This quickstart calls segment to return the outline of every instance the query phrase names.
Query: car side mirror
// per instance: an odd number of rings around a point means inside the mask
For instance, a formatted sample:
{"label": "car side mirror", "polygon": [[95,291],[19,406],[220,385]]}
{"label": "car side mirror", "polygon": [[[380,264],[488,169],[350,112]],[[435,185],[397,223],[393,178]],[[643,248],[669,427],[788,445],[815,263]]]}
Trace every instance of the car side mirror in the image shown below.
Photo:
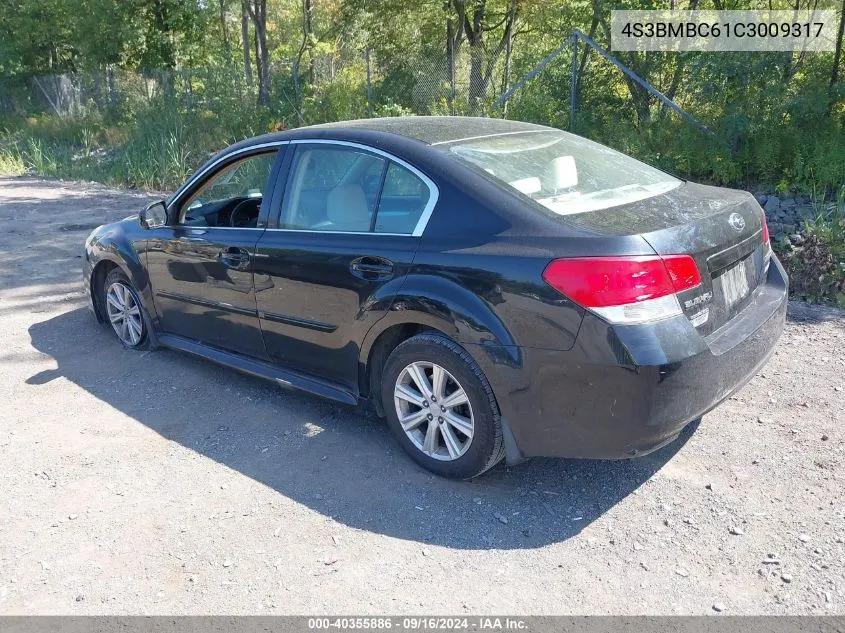
{"label": "car side mirror", "polygon": [[139,217],[140,223],[143,228],[148,229],[158,228],[167,225],[167,209],[163,201],[157,201],[148,205],[145,209],[140,212]]}

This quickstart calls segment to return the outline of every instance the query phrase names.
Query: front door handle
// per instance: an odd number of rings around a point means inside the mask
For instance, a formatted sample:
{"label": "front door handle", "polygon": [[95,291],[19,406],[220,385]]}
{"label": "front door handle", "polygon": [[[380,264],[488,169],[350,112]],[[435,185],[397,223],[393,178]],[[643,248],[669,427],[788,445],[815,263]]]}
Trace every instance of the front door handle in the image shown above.
{"label": "front door handle", "polygon": [[376,256],[364,256],[353,260],[350,264],[350,269],[353,275],[366,280],[384,280],[393,277],[393,263],[385,258]]}
{"label": "front door handle", "polygon": [[218,260],[227,267],[237,270],[245,270],[249,268],[251,258],[250,254],[247,250],[237,247],[228,247],[221,250],[218,255]]}

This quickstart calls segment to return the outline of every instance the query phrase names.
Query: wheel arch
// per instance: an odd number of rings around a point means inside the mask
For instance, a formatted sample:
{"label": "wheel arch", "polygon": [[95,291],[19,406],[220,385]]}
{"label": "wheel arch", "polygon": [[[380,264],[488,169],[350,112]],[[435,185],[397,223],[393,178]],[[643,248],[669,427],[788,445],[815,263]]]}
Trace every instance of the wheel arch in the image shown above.
{"label": "wheel arch", "polygon": [[498,349],[514,347],[515,342],[509,330],[489,304],[476,294],[452,280],[442,276],[413,274],[404,279],[400,291],[393,296],[387,313],[368,330],[359,348],[359,392],[366,397],[372,393],[371,384],[373,374],[378,375],[378,369],[392,349],[408,338],[424,331],[437,331],[460,345],[482,345]]}
{"label": "wheel arch", "polygon": [[91,299],[94,307],[95,316],[100,323],[106,323],[105,310],[103,303],[103,285],[107,276],[114,268],[120,268],[126,275],[126,270],[115,261],[111,259],[103,258],[94,265],[89,281],[89,287]]}
{"label": "wheel arch", "polygon": [[135,235],[125,225],[125,221],[109,225],[105,225],[94,232],[86,242],[86,264],[91,266],[88,282],[96,318],[101,322],[106,322],[104,307],[102,303],[102,285],[106,277],[113,268],[120,269],[135,289],[141,300],[141,307],[145,315],[152,340],[155,336],[154,331],[157,318],[147,271],[142,259],[146,241],[143,236]]}

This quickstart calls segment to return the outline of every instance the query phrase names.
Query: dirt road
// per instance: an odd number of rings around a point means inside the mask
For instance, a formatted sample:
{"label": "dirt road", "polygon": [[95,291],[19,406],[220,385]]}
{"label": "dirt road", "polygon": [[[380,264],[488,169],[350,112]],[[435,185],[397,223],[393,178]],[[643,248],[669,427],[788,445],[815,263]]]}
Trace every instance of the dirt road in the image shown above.
{"label": "dirt road", "polygon": [[764,372],[679,441],[648,457],[622,462],[535,460],[512,470],[502,466],[470,484],[431,477],[407,459],[380,423],[351,410],[292,392],[176,352],[128,352],[86,311],[79,284],[82,243],[93,226],[131,214],[150,197],[95,185],[0,178],[0,613],[146,614],[253,613],[515,613],[703,614],[722,608],[725,614],[845,613],[845,313],[793,304],[785,336]]}

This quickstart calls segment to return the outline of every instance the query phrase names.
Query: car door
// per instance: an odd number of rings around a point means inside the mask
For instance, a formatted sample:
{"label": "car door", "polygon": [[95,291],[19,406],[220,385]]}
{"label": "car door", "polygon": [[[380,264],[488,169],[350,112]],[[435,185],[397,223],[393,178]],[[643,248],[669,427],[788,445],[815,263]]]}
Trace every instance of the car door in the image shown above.
{"label": "car door", "polygon": [[255,258],[256,276],[266,276],[271,282],[255,294],[267,352],[274,362],[330,381],[354,394],[358,392],[358,362],[360,345],[368,329],[386,313],[414,258],[420,236],[437,199],[437,188],[431,180],[407,163],[373,148],[351,143],[331,141],[292,141],[289,162],[278,218],[258,240]]}
{"label": "car door", "polygon": [[[258,358],[267,358],[257,314],[253,262],[256,243],[265,229],[274,178],[280,165],[279,146],[263,147],[238,151],[214,164],[176,195],[168,206],[169,225],[152,230],[147,246],[147,265],[161,329],[166,332]],[[258,284],[268,283],[268,278],[259,278]]]}

